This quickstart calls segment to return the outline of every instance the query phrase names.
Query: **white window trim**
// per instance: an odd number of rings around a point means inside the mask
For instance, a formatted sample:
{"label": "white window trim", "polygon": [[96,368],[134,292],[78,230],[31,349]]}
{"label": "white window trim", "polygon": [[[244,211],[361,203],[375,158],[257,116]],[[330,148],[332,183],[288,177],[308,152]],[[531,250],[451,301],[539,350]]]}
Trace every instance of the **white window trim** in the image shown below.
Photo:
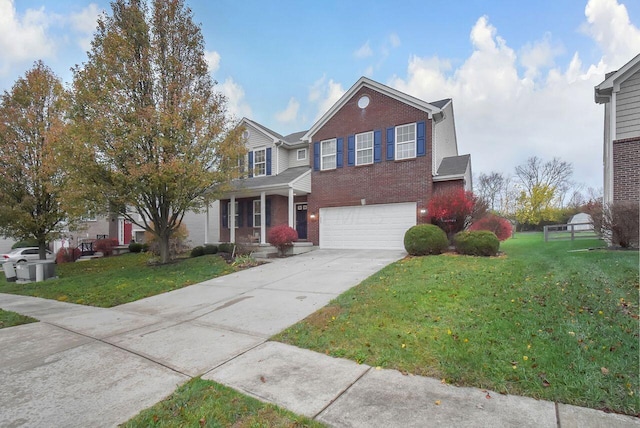
{"label": "white window trim", "polygon": [[[368,132],[361,133],[355,135],[355,166],[362,165],[366,165],[373,164],[374,160],[374,139],[373,130]],[[358,149],[358,136],[370,135],[371,139],[371,147],[362,149]],[[358,152],[364,152],[369,150],[371,154],[371,162],[359,163],[358,160]]]}
{"label": "white window trim", "polygon": [[[307,159],[307,148],[302,148],[297,150],[297,159],[298,161],[302,161]],[[301,155],[302,152],[302,157]]]}
{"label": "white window trim", "polygon": [[[266,176],[267,164],[266,148],[262,148],[258,149],[253,150],[253,167],[254,177]],[[264,161],[260,162],[256,161],[258,152],[263,152],[264,154]],[[264,167],[264,173],[258,173],[258,165],[263,165]]]}
{"label": "white window trim", "polygon": [[[324,140],[320,142],[320,164],[321,170],[331,170],[336,169],[337,165],[337,139],[332,139]],[[324,143],[329,143],[327,142],[333,143],[334,148],[334,152],[330,154],[324,154],[322,148],[323,150]],[[332,156],[334,159],[334,166],[325,168],[324,163],[325,158],[331,158]]]}
{"label": "white window trim", "polygon": [[[239,201],[235,200],[235,215],[234,228],[237,229],[239,228],[238,224],[239,220],[239,214],[238,210],[239,206]],[[229,228],[230,221],[231,207],[231,202],[227,202],[227,228]]]}
{"label": "white window trim", "polygon": [[[261,205],[261,201],[262,200],[258,199],[252,201],[253,211],[252,210],[253,220],[253,227],[256,228],[260,228],[261,222],[261,214],[260,209]],[[258,212],[256,212],[256,207],[258,208]]]}
{"label": "white window trim", "polygon": [[[417,134],[416,123],[410,123],[408,124],[400,125],[395,127],[395,144],[394,151],[396,160],[400,160],[416,158],[417,146]],[[399,128],[407,127],[408,126],[413,126],[414,135],[413,144],[413,154],[402,158],[398,157],[399,152],[398,147],[399,144],[408,144],[412,141],[406,141],[399,143],[398,138],[398,132]]]}

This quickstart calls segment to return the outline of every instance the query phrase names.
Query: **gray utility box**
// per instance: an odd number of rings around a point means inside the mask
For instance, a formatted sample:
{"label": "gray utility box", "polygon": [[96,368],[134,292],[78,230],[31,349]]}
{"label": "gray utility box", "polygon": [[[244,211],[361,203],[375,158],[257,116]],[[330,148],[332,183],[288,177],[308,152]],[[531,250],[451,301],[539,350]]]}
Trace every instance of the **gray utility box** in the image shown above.
{"label": "gray utility box", "polygon": [[16,269],[16,275],[18,280],[29,281],[43,281],[50,278],[55,277],[55,262],[51,260],[40,260],[35,262],[17,264]]}

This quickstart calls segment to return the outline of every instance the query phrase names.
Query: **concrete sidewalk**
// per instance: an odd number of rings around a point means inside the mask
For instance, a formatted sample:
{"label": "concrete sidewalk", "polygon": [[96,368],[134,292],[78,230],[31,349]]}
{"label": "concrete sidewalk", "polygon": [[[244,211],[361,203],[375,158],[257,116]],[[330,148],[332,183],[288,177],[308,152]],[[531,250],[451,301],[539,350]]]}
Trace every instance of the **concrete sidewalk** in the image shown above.
{"label": "concrete sidewalk", "polygon": [[639,419],[514,396],[504,396],[488,391],[443,385],[437,380],[416,376],[404,376],[394,370],[381,370],[267,340],[272,335],[302,319],[389,263],[402,257],[401,252],[318,250],[167,293],[109,309],[96,308],[29,297],[0,294],[0,308],[32,316],[42,322],[0,330],[0,427],[27,426],[115,426],[166,397],[191,377],[201,375],[249,394],[337,427],[406,426],[463,426],[640,427]]}

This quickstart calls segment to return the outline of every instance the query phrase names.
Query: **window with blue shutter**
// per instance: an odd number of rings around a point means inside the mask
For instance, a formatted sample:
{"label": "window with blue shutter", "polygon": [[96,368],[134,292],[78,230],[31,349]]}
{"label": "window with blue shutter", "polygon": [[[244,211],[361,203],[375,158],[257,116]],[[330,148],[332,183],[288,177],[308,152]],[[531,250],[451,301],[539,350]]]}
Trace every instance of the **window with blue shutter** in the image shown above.
{"label": "window with blue shutter", "polygon": [[252,227],[254,226],[253,221],[253,201],[248,201],[247,204],[247,217],[246,215],[247,221],[247,227]]}
{"label": "window with blue shutter", "polygon": [[348,166],[354,166],[355,164],[355,136],[353,135],[349,135],[348,138]]}
{"label": "window with blue shutter", "polygon": [[269,198],[266,199],[265,208],[266,211],[265,216],[265,223],[267,227],[271,226],[271,199]]}
{"label": "window with blue shutter", "polygon": [[238,201],[236,202],[237,206],[236,219],[237,222],[236,227],[243,227],[243,211],[244,201]]}
{"label": "window with blue shutter", "polygon": [[338,168],[342,168],[343,166],[343,138],[337,138],[336,143],[336,167]]}
{"label": "window with blue shutter", "polygon": [[248,177],[253,177],[253,152],[249,152],[248,155]]}
{"label": "window with blue shutter", "polygon": [[380,130],[376,130],[375,132],[374,130],[374,162],[379,163],[377,162],[381,162],[382,158],[381,151],[381,132]]}
{"label": "window with blue shutter", "polygon": [[266,151],[266,175],[272,175],[272,148],[267,148]]}
{"label": "window with blue shutter", "polygon": [[318,142],[314,142],[314,170],[318,171],[320,168],[320,143]]}
{"label": "window with blue shutter", "polygon": [[417,122],[417,139],[416,137],[417,143],[417,149],[416,156],[426,156],[426,133],[425,122]]}
{"label": "window with blue shutter", "polygon": [[221,203],[221,207],[222,215],[221,213],[222,221],[222,227],[224,228],[228,228],[228,202],[223,202],[225,203]]}
{"label": "window with blue shutter", "polygon": [[387,137],[386,144],[387,148],[386,153],[386,159],[389,160],[394,160],[394,147],[395,129],[396,128],[392,127],[391,128],[387,128]]}

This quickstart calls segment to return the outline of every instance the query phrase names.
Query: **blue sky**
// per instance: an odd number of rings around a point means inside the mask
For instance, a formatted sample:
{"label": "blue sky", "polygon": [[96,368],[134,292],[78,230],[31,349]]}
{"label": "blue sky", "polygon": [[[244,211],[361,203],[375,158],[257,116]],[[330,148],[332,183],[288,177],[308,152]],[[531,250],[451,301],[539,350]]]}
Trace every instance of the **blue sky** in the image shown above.
{"label": "blue sky", "polygon": [[[587,187],[601,188],[603,107],[593,102],[593,87],[604,79],[604,73],[617,69],[640,52],[640,2],[624,0],[542,0],[535,2],[493,1],[442,2],[430,1],[236,1],[190,1],[186,3],[193,9],[195,21],[201,23],[212,74],[217,81],[219,90],[227,95],[229,111],[239,118],[245,115],[283,134],[310,128],[314,121],[363,75],[428,101],[453,97],[459,153],[471,153],[474,173],[497,171],[512,175],[515,167],[534,155],[547,159],[557,156],[574,164],[574,181]],[[85,61],[97,14],[102,10],[110,11],[109,1],[57,0],[0,0],[0,90],[6,90],[40,58],[67,83],[71,80],[70,67]]]}

